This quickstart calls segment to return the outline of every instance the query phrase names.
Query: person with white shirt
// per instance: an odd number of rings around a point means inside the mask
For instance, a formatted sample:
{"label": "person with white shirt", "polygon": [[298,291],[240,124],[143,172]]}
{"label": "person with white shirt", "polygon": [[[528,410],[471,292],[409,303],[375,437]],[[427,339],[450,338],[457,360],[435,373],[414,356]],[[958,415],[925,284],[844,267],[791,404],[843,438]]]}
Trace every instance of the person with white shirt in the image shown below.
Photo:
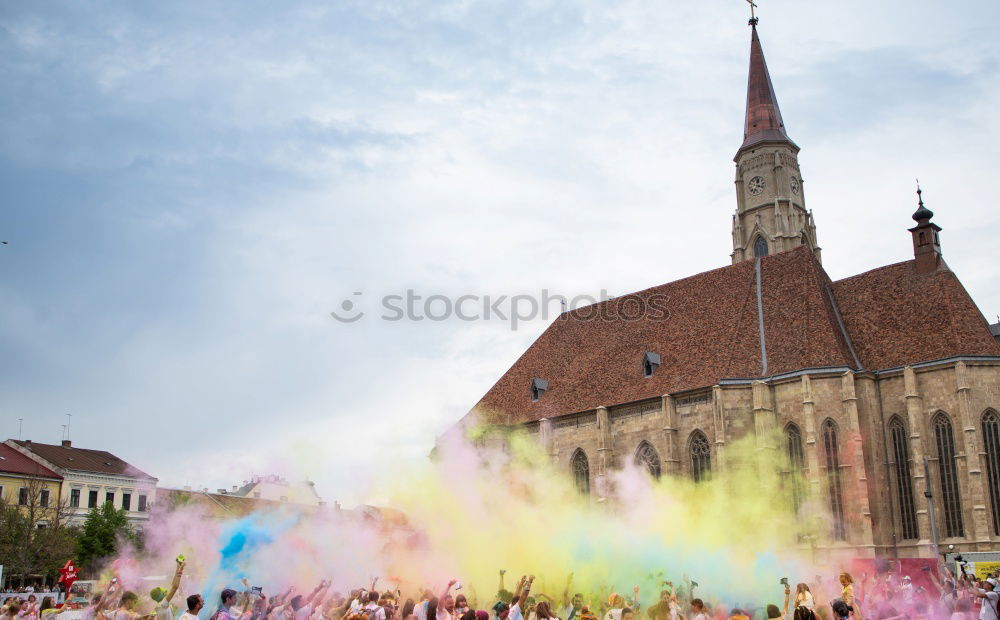
{"label": "person with white shirt", "polygon": [[708,620],[706,609],[703,602],[700,598],[696,598],[691,601],[692,615],[692,620]]}
{"label": "person with white shirt", "polygon": [[293,620],[308,620],[312,614],[314,607],[320,605],[329,587],[330,583],[324,580],[316,587],[308,597],[304,597],[301,595],[294,596],[290,602],[290,606],[293,611]]}
{"label": "person with white shirt", "polygon": [[185,564],[181,558],[176,559],[176,567],[174,576],[169,590],[165,591],[160,587],[155,588],[150,592],[150,596],[156,604],[155,609],[156,620],[174,620],[174,614],[173,609],[170,604],[171,600],[176,593],[179,587]]}
{"label": "person with white shirt", "polygon": [[621,595],[616,592],[609,595],[609,603],[611,607],[606,613],[603,620],[622,620],[623,610],[625,606],[624,599]]}
{"label": "person with white shirt", "polygon": [[993,591],[997,581],[991,578],[984,581],[980,581],[977,589],[973,590],[973,594],[977,597],[983,599],[979,615],[979,620],[1000,620],[998,616],[998,605],[1000,605],[1000,594]]}
{"label": "person with white shirt", "polygon": [[515,593],[514,599],[508,612],[507,620],[524,620],[523,610],[535,577],[533,574],[527,577],[522,576]]}
{"label": "person with white shirt", "polygon": [[200,594],[192,594],[186,598],[187,609],[184,614],[181,615],[179,620],[199,620],[198,614],[204,606],[204,601]]}
{"label": "person with white shirt", "polygon": [[384,608],[379,604],[380,594],[376,591],[372,591],[368,593],[367,601],[363,608],[365,618],[368,620],[386,620],[386,613]]}

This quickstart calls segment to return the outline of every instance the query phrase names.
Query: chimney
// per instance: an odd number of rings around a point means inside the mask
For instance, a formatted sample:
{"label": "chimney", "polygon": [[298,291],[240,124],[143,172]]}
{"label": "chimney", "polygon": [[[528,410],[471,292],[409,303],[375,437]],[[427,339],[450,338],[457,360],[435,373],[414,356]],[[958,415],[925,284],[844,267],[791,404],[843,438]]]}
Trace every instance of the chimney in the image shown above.
{"label": "chimney", "polygon": [[928,273],[936,271],[941,263],[941,248],[938,234],[941,228],[930,221],[934,213],[925,207],[922,200],[922,191],[918,185],[917,191],[918,199],[918,209],[911,217],[918,224],[909,230],[912,236],[915,260],[915,268],[917,273]]}
{"label": "chimney", "polygon": [[63,439],[61,443],[62,447],[71,448],[72,444],[71,440],[67,439]]}

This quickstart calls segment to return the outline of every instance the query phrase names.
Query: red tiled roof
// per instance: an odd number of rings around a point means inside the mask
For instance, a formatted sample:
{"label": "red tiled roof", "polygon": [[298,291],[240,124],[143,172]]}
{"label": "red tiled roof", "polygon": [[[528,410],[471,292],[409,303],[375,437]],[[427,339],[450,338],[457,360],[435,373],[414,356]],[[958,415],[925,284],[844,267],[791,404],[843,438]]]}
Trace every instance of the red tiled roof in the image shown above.
{"label": "red tiled roof", "polygon": [[1000,344],[992,336],[987,322],[955,274],[946,269],[918,275],[911,260],[880,268],[836,282],[833,286],[841,314],[862,363],[867,369],[882,370],[920,362],[962,355],[1000,356]]}
{"label": "red tiled roof", "polygon": [[[915,274],[912,260],[832,283],[809,249],[802,247],[761,259],[761,292],[767,360],[766,372],[761,355],[754,261],[746,261],[563,314],[555,320],[486,394],[473,410],[481,421],[504,424],[553,417],[711,386],[726,378],[756,378],[811,368],[834,367],[859,368],[837,319],[838,309],[862,367],[877,370],[957,355],[1000,355],[1000,347],[991,336],[986,322],[953,273],[946,271],[925,275]],[[662,302],[668,313],[662,319],[650,315],[628,320],[628,309]],[[661,365],[650,378],[643,377],[642,359],[645,349],[661,355]],[[548,380],[548,389],[536,403],[531,401],[530,387],[533,376]]]}
{"label": "red tiled roof", "polygon": [[221,518],[242,517],[257,511],[276,510],[317,511],[317,507],[311,506],[218,493],[211,493],[200,491],[157,488],[156,492],[157,504],[171,509],[183,506],[198,506],[205,510],[209,515]]}
{"label": "red tiled roof", "polygon": [[16,444],[31,451],[35,454],[56,466],[66,469],[126,476],[141,479],[152,480],[156,479],[117,457],[109,452],[56,445],[42,444],[34,442],[15,440]]}
{"label": "red tiled roof", "polygon": [[[758,378],[764,373],[759,335],[754,262],[747,261],[562,314],[484,396],[475,408],[487,421],[502,423],[551,417],[714,385],[722,378]],[[764,258],[761,262],[762,296],[769,375],[805,368],[853,365],[846,343],[841,335],[823,287],[829,281],[809,249],[802,248]],[[650,378],[643,377],[642,358],[645,349],[661,355],[661,365]],[[629,320],[631,309],[659,304],[668,311],[662,319],[648,313],[641,318]],[[537,402],[531,402],[530,387],[532,376],[548,380],[548,389]],[[588,319],[589,314],[599,314],[605,318]]]}
{"label": "red tiled roof", "polygon": [[8,473],[18,475],[24,475],[57,480],[62,480],[61,476],[10,446],[0,442],[0,473]]}

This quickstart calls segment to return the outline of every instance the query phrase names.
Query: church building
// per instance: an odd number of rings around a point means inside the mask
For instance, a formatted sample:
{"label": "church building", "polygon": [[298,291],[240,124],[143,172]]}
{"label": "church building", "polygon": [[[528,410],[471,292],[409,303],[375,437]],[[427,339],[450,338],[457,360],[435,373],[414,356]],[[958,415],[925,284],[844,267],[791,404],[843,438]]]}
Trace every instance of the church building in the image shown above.
{"label": "church building", "polygon": [[458,425],[491,427],[483,442],[501,442],[506,429],[518,428],[536,437],[556,465],[575,477],[578,490],[600,502],[608,472],[634,462],[654,476],[685,476],[697,482],[719,475],[727,469],[727,447],[742,438],[757,436],[758,445],[784,457],[788,495],[795,507],[810,502],[823,507],[822,531],[811,539],[820,557],[828,550],[849,549],[861,556],[915,557],[932,555],[935,543],[962,551],[1000,549],[1000,341],[942,255],[941,230],[918,192],[910,231],[914,257],[833,282],[824,270],[813,213],[807,209],[797,146],[786,132],[757,31],[757,19],[751,19],[750,63],[743,139],[735,155],[736,210],[732,217],[731,265],[564,313],[547,328]]}

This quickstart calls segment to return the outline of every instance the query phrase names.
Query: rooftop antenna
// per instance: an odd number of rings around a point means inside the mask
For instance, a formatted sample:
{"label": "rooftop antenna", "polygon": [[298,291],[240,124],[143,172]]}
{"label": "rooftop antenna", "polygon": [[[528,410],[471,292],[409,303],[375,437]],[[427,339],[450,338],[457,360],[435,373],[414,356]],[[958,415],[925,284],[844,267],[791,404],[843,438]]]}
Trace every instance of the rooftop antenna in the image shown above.
{"label": "rooftop antenna", "polygon": [[66,435],[67,425],[63,424],[61,425],[62,429],[62,439],[64,440],[66,439]]}
{"label": "rooftop antenna", "polygon": [[[23,416],[22,418],[18,418],[19,425],[18,432],[18,440],[22,440],[22,436]],[[1000,321],[1000,316],[998,316],[998,321]]]}
{"label": "rooftop antenna", "polygon": [[65,439],[70,439],[70,431],[72,414],[68,413],[67,414],[66,435]]}
{"label": "rooftop antenna", "polygon": [[751,0],[746,0],[750,7],[751,13],[751,17],[749,21],[748,20],[748,25],[755,27],[758,24],[759,20],[755,15],[754,9],[758,6]]}

